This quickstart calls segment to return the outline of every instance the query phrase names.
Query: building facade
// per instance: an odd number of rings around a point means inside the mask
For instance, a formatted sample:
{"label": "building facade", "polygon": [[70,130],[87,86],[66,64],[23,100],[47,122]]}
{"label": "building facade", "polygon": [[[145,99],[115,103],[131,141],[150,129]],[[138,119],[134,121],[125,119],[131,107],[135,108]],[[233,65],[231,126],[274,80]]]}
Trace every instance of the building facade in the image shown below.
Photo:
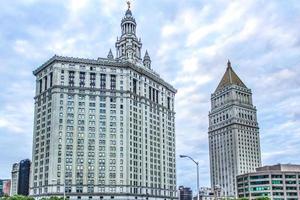
{"label": "building facade", "polygon": [[14,163],[12,167],[12,173],[11,171],[12,176],[11,183],[11,196],[17,195],[18,194],[18,190],[19,176],[19,163]]}
{"label": "building facade", "polygon": [[274,200],[296,200],[300,199],[300,165],[284,164],[276,164],[278,165],[260,167],[256,169],[256,172],[248,173],[237,176],[237,185],[238,197],[242,198],[255,199],[261,197],[268,197]]}
{"label": "building facade", "polygon": [[252,95],[251,91],[241,80],[233,70],[229,61],[228,60],[227,68],[225,73],[215,92],[211,96],[211,110],[209,114],[209,132],[208,130],[209,140],[210,166],[211,180],[211,188],[221,187],[221,196],[236,197],[236,175],[254,171],[257,167],[261,166],[261,157],[260,148],[259,129],[257,121],[256,110],[252,102]]}
{"label": "building facade", "polygon": [[[199,191],[199,196],[199,200],[209,200],[224,199],[228,199],[224,196],[221,196],[221,188],[217,187],[213,188],[205,187],[201,187]],[[196,196],[192,199],[197,200],[198,198],[197,196]]]}
{"label": "building facade", "polygon": [[[213,189],[211,188],[205,187],[201,187],[199,193],[199,199],[202,200],[214,200],[215,198],[215,194]],[[197,200],[197,197],[194,197],[194,200]]]}
{"label": "building facade", "polygon": [[11,192],[11,196],[16,195],[22,195],[27,196],[29,193],[30,172],[31,161],[28,159],[24,159],[26,160],[22,160],[18,163],[14,163],[12,167],[12,175]]}
{"label": "building facade", "polygon": [[136,22],[129,7],[121,23],[121,34],[116,43],[116,58],[110,50],[107,58],[89,59],[55,56],[33,72],[36,77],[35,111],[34,126],[32,169],[30,193],[33,197],[61,196],[65,194],[67,198],[75,199],[176,199],[175,127],[174,101],[176,89],[165,81],[152,69],[150,56],[147,51],[143,59],[141,55],[142,41],[136,37]]}
{"label": "building facade", "polygon": [[192,200],[192,192],[191,188],[186,187],[182,186],[179,186],[178,193],[178,199],[181,200]]}
{"label": "building facade", "polygon": [[10,195],[11,181],[12,180],[6,179],[0,179],[0,197],[4,196],[8,196]]}
{"label": "building facade", "polygon": [[29,189],[30,173],[31,161],[28,159],[24,159],[26,160],[21,160],[19,164],[19,168],[18,185],[18,194],[21,195],[27,196],[29,193]]}

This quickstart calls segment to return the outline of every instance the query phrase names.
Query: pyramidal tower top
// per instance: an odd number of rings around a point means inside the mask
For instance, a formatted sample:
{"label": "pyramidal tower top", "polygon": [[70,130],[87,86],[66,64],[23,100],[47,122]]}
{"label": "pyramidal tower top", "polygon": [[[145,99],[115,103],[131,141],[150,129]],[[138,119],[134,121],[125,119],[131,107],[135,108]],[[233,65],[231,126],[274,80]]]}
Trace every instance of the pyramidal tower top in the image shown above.
{"label": "pyramidal tower top", "polygon": [[234,71],[231,65],[231,63],[229,59],[227,63],[227,68],[218,86],[215,91],[215,92],[220,90],[227,86],[232,85],[236,85],[242,87],[247,88],[246,86]]}

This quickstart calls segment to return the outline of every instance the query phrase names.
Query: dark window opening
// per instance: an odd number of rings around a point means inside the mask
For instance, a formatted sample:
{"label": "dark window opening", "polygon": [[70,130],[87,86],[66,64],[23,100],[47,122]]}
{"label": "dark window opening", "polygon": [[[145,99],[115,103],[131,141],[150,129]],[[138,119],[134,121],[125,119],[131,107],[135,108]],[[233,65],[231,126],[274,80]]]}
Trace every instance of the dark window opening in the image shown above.
{"label": "dark window opening", "polygon": [[133,93],[136,94],[137,94],[137,80],[135,79],[133,79]]}
{"label": "dark window opening", "polygon": [[149,85],[149,98],[151,101],[152,97],[152,89]]}
{"label": "dark window opening", "polygon": [[52,87],[53,83],[53,73],[50,73],[50,87]]}
{"label": "dark window opening", "polygon": [[116,90],[116,75],[111,75],[111,90]]}
{"label": "dark window opening", "polygon": [[39,82],[39,93],[42,93],[42,79],[40,79]]}
{"label": "dark window opening", "polygon": [[106,87],[106,74],[100,74],[100,89],[105,89]]}
{"label": "dark window opening", "polygon": [[47,75],[45,78],[45,82],[44,89],[47,90]]}

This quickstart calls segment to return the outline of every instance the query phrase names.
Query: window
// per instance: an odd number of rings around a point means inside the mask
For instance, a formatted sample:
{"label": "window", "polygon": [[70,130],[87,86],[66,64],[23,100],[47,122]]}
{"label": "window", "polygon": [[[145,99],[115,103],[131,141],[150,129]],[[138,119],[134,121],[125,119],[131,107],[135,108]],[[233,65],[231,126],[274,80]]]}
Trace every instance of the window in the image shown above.
{"label": "window", "polygon": [[152,99],[152,95],[151,91],[152,93],[152,89],[149,85],[148,92],[149,90],[149,97],[150,101]]}
{"label": "window", "polygon": [[296,175],[285,175],[285,178],[288,179],[296,179]]}
{"label": "window", "polygon": [[73,71],[69,71],[69,86],[73,87],[74,85],[74,80],[75,72]]}
{"label": "window", "polygon": [[296,184],[296,181],[286,181],[286,184]]}
{"label": "window", "polygon": [[272,184],[282,184],[282,180],[272,180]]}
{"label": "window", "polygon": [[51,71],[50,76],[50,87],[52,87],[53,83],[53,73]]}
{"label": "window", "polygon": [[116,75],[111,75],[110,79],[111,77],[111,90],[116,90]]}
{"label": "window", "polygon": [[42,93],[42,79],[40,79],[39,82],[39,93]]}
{"label": "window", "polygon": [[85,72],[80,72],[80,78],[79,76],[80,81],[79,85],[80,87],[84,87],[85,85]]}
{"label": "window", "polygon": [[96,78],[96,74],[94,73],[90,73],[90,87],[94,88],[95,86]]}
{"label": "window", "polygon": [[106,74],[100,74],[100,89],[105,89],[106,87]]}
{"label": "window", "polygon": [[136,94],[137,94],[137,80],[135,79],[133,79],[133,93]]}
{"label": "window", "polygon": [[45,81],[44,90],[47,90],[47,76],[45,76]]}

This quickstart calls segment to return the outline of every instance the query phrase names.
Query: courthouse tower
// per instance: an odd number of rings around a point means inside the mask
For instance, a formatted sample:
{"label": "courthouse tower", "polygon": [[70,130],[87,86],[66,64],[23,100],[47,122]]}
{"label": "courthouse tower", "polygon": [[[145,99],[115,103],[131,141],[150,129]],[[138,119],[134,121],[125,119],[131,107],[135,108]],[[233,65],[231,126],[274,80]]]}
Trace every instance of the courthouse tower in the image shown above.
{"label": "courthouse tower", "polygon": [[121,34],[116,43],[116,57],[110,50],[107,58],[89,59],[54,56],[33,72],[36,77],[36,87],[34,129],[32,167],[30,193],[33,197],[65,196],[72,199],[174,199],[176,195],[175,130],[175,121],[174,101],[176,89],[160,77],[152,68],[149,53],[142,60],[141,51],[142,44],[136,35],[136,22],[129,7],[121,23]]}
{"label": "courthouse tower", "polygon": [[256,168],[261,166],[261,155],[260,148],[259,129],[257,121],[256,109],[253,105],[252,100],[252,94],[250,89],[245,85],[234,71],[231,64],[228,60],[226,72],[214,93],[211,96],[211,110],[209,114],[209,132],[208,130],[209,140],[210,166],[211,180],[211,188],[220,187],[223,195],[230,196],[236,196],[236,176],[243,173],[254,172]]}

